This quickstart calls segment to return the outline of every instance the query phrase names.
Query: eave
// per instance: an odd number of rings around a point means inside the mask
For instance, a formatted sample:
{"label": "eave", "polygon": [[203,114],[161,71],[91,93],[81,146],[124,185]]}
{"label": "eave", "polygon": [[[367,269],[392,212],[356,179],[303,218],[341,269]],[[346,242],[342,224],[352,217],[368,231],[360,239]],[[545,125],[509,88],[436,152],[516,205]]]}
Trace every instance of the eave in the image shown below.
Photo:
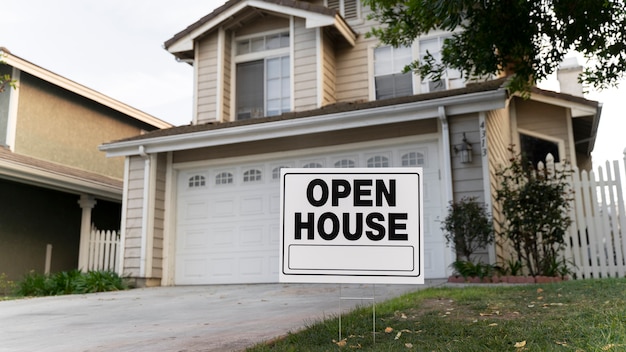
{"label": "eave", "polygon": [[16,182],[78,195],[85,194],[89,194],[99,198],[118,202],[122,200],[123,185],[123,181],[118,179],[112,178],[93,173],[16,154],[1,149],[0,154],[0,178]]}

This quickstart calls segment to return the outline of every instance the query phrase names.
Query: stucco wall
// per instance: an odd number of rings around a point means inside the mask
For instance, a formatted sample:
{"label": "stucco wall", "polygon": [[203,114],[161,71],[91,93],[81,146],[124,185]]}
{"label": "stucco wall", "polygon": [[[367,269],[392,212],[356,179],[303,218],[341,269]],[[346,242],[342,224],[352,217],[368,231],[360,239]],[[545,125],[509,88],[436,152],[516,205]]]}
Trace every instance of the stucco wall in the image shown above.
{"label": "stucco wall", "polygon": [[20,81],[16,140],[14,152],[117,178],[122,178],[124,163],[123,158],[108,158],[97,147],[103,143],[141,134],[143,128],[150,128],[138,122],[130,123],[125,115],[59,88],[23,72]]}

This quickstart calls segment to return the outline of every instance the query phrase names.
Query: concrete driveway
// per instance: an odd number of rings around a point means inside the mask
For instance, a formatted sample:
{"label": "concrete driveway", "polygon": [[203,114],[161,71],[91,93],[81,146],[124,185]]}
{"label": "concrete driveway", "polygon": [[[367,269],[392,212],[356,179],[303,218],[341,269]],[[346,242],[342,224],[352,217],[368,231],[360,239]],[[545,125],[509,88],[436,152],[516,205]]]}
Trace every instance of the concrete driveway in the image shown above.
{"label": "concrete driveway", "polygon": [[[408,292],[439,284],[443,281],[430,281],[425,285],[375,285],[301,284],[278,284],[158,287],[106,293],[36,298],[0,302],[0,351],[210,351],[238,351],[255,344],[298,330],[315,321],[334,316],[339,312],[340,297],[371,297],[374,292],[377,302]],[[342,312],[359,304],[371,304],[368,300],[341,300]]]}

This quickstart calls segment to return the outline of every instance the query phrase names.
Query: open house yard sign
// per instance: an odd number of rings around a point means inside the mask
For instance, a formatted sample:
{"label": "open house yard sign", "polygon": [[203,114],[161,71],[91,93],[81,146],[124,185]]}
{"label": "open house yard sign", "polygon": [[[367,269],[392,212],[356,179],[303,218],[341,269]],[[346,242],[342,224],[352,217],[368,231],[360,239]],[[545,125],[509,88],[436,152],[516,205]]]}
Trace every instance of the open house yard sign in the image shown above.
{"label": "open house yard sign", "polygon": [[280,267],[279,282],[326,283],[423,284],[422,187],[423,172],[421,168],[372,168],[326,169],[286,168],[281,171]]}

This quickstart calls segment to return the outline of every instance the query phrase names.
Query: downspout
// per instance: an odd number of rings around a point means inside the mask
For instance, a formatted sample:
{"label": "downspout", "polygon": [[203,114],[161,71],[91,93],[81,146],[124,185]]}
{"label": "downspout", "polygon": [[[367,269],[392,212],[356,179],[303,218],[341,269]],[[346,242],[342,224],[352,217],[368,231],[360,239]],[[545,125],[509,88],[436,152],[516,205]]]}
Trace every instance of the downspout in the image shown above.
{"label": "downspout", "polygon": [[146,153],[144,145],[139,145],[139,154],[144,160],[143,194],[142,215],[141,240],[140,259],[140,277],[145,278],[146,276],[147,247],[148,227],[149,222],[148,219],[149,214],[150,176],[151,159],[150,155]]}
{"label": "downspout", "polygon": [[438,116],[441,123],[442,129],[442,141],[443,163],[443,171],[441,177],[442,182],[444,182],[445,186],[445,190],[444,199],[446,203],[446,207],[453,199],[452,175],[451,166],[451,159],[450,136],[449,126],[444,106],[438,106]]}
{"label": "downspout", "polygon": [[[442,151],[443,155],[442,162],[443,160],[442,171],[440,177],[441,180],[444,184],[444,194],[445,208],[446,210],[448,205],[453,199],[453,189],[451,165],[450,131],[446,113],[445,106],[438,106],[438,117],[441,123],[442,133]],[[456,255],[450,246],[450,249],[444,252],[444,262],[451,264],[456,258]],[[448,275],[452,274],[450,266],[447,266],[446,271]]]}

